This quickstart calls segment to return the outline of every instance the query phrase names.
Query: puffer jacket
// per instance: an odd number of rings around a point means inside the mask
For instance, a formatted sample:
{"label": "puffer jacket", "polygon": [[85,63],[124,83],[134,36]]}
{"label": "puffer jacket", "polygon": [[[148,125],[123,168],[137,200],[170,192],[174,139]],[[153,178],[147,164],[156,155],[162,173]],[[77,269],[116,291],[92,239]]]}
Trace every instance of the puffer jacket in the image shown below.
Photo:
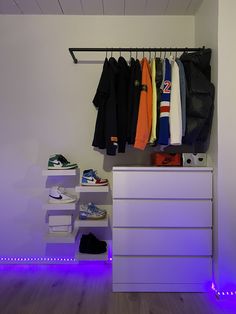
{"label": "puffer jacket", "polygon": [[215,90],[214,86],[211,82],[211,69],[210,65],[211,53],[211,49],[202,49],[201,51],[192,53],[183,53],[180,59],[184,66],[187,86],[186,105],[186,132],[183,138],[183,144],[192,145],[194,152],[206,152],[208,148],[209,144],[213,115],[214,107],[214,96]]}

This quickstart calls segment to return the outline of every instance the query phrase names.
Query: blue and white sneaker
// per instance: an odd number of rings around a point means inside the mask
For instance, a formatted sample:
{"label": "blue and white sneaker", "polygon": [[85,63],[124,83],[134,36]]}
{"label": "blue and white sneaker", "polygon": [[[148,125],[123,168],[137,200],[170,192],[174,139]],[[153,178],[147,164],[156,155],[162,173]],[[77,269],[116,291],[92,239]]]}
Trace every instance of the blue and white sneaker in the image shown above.
{"label": "blue and white sneaker", "polygon": [[53,186],[50,190],[49,194],[49,198],[48,202],[51,204],[64,204],[71,203],[76,201],[76,197],[65,192],[65,191],[64,187],[60,186]]}
{"label": "blue and white sneaker", "polygon": [[81,184],[87,186],[103,186],[108,185],[108,180],[106,179],[101,179],[101,178],[97,176],[96,171],[95,171],[92,169],[88,169],[83,171],[82,180]]}
{"label": "blue and white sneaker", "polygon": [[94,220],[98,219],[102,219],[106,217],[106,211],[105,209],[101,209],[97,207],[94,203],[91,202],[87,204],[84,204],[80,206],[79,219],[84,220],[89,219]]}
{"label": "blue and white sneaker", "polygon": [[70,163],[63,155],[59,154],[53,154],[55,155],[51,155],[48,161],[48,170],[52,170],[54,169],[58,170],[62,169],[63,170],[70,169],[74,169],[78,167],[79,166],[75,163]]}

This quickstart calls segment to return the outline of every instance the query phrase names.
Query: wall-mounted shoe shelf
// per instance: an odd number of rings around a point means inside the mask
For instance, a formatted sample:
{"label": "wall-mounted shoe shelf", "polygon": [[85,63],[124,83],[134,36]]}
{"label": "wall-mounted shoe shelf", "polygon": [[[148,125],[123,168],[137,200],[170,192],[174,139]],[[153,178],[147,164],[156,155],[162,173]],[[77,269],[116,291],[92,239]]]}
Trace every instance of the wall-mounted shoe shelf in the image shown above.
{"label": "wall-mounted shoe shelf", "polygon": [[[48,232],[45,237],[47,243],[65,243],[75,243],[77,236],[79,232],[79,228],[94,228],[105,227],[105,228],[109,226],[109,215],[107,214],[106,218],[102,219],[92,220],[80,220],[78,216],[74,221],[73,226],[73,232],[54,232],[52,233]],[[52,211],[64,212],[75,211],[78,209],[79,196],[78,195],[76,202],[64,204],[55,204],[47,203],[43,205],[43,209],[47,211],[47,212]],[[80,172],[78,168],[77,169],[57,170],[43,170],[41,175],[50,177],[53,176],[59,177],[62,176],[79,176]],[[79,194],[82,193],[109,193],[109,185],[105,186],[85,186],[79,185],[75,187],[75,192]],[[100,254],[87,254],[76,252],[75,260],[82,261],[98,260],[99,261],[107,261],[108,257],[108,249],[106,253]],[[58,212],[56,215],[60,215]]]}
{"label": "wall-mounted shoe shelf", "polygon": [[82,227],[108,227],[108,216],[103,219],[92,220],[86,219],[88,220],[82,220],[77,218],[75,221],[75,226]]}
{"label": "wall-mounted shoe shelf", "polygon": [[93,261],[91,260],[100,261],[107,261],[108,259],[108,252],[104,252],[106,253],[96,254],[92,254],[78,253],[76,257],[79,261]]}
{"label": "wall-mounted shoe shelf", "polygon": [[[73,232],[51,232],[53,233],[48,232],[45,236],[46,242],[49,243],[74,243],[78,234],[79,226],[74,224],[74,221],[73,224]],[[55,213],[55,215],[62,215],[63,212],[70,211],[76,211],[78,206],[77,205],[77,204],[79,200],[79,196],[76,201],[71,203],[57,203],[59,204],[53,203],[55,204],[48,203],[44,204],[42,208],[47,211],[57,211],[62,213],[58,214],[60,213]],[[79,174],[79,170],[77,167],[76,169],[58,170],[43,170],[42,173],[43,176],[49,176],[47,177],[56,176],[58,177],[63,176],[78,176]]]}
{"label": "wall-mounted shoe shelf", "polygon": [[75,191],[79,193],[81,192],[86,193],[99,193],[97,192],[103,193],[101,192],[105,193],[109,192],[109,188],[108,184],[107,186],[84,186],[80,185],[75,187]]}
{"label": "wall-mounted shoe shelf", "polygon": [[74,176],[78,174],[79,174],[79,169],[77,168],[75,169],[59,170],[43,170],[42,173],[43,176]]}
{"label": "wall-mounted shoe shelf", "polygon": [[67,210],[76,210],[77,204],[79,200],[78,198],[77,201],[72,203],[62,204],[55,204],[47,203],[43,204],[43,209],[46,210],[64,210],[62,211]]}
{"label": "wall-mounted shoe shelf", "polygon": [[78,233],[79,228],[77,225],[77,227],[75,226],[73,231],[72,233],[66,232],[61,232],[47,233],[46,236],[46,242],[49,243],[74,243],[76,239],[76,237]]}
{"label": "wall-mounted shoe shelf", "polygon": [[[75,226],[79,227],[80,228],[94,228],[105,227],[105,228],[109,226],[109,217],[108,212],[106,216],[104,219],[89,220],[80,220],[78,217],[75,221]],[[87,186],[79,185],[75,187],[75,191],[79,193],[108,193],[109,191],[109,185],[103,186]],[[107,247],[107,252],[100,254],[87,254],[78,252],[76,258],[77,259],[81,261],[89,261],[93,260],[100,261],[107,261],[108,259],[108,249]]]}

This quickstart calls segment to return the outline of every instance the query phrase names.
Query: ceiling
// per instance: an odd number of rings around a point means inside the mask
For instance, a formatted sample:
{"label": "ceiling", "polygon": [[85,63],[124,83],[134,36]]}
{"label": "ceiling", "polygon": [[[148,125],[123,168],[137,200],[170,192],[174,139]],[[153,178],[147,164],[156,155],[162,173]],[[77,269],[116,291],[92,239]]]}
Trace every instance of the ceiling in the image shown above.
{"label": "ceiling", "polygon": [[54,15],[129,15],[194,15],[201,4],[203,0],[0,0],[0,14],[12,14],[23,15],[32,14],[45,15],[49,14]]}

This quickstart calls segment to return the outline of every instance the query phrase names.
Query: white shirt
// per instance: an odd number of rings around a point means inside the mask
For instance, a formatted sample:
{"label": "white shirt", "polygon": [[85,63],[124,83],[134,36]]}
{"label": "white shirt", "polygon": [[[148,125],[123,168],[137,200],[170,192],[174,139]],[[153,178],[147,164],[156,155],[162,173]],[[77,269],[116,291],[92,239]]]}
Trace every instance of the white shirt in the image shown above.
{"label": "white shirt", "polygon": [[178,65],[172,56],[171,58],[170,56],[169,60],[171,64],[171,81],[172,79],[171,87],[170,108],[170,144],[173,145],[181,145],[182,143],[182,116],[181,103],[180,88],[179,69]]}

